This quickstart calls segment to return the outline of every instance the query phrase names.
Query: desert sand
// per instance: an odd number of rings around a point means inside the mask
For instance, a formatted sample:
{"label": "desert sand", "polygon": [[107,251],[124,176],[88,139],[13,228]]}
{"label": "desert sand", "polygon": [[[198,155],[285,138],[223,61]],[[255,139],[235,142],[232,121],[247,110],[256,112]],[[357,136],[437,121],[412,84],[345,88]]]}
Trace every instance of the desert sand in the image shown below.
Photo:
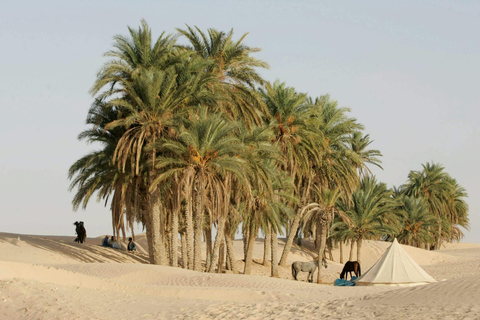
{"label": "desert sand", "polygon": [[[143,235],[137,237],[138,253],[130,254],[125,250],[100,247],[102,237],[88,238],[85,244],[76,244],[73,237],[41,236],[0,233],[0,319],[261,319],[449,319],[480,319],[480,244],[455,243],[446,245],[439,251],[427,251],[403,245],[407,253],[438,282],[422,286],[405,288],[391,287],[334,287],[333,282],[339,275],[343,265],[339,263],[339,249],[333,251],[334,261],[328,261],[328,269],[322,269],[324,284],[320,285],[306,282],[307,273],[300,274],[298,282],[292,279],[290,264],[296,260],[306,261],[312,259],[312,254],[301,247],[293,247],[286,268],[280,268],[280,279],[269,277],[269,268],[261,265],[263,257],[263,240],[259,239],[255,249],[253,275],[200,273],[172,267],[149,265],[145,251],[146,243]],[[366,241],[362,248],[362,268],[364,273],[376,262],[390,244],[378,241]],[[236,241],[237,259],[242,258],[242,241]],[[238,263],[242,271],[243,267],[241,259]],[[345,262],[348,250],[344,248]],[[283,242],[279,241],[281,250]]]}

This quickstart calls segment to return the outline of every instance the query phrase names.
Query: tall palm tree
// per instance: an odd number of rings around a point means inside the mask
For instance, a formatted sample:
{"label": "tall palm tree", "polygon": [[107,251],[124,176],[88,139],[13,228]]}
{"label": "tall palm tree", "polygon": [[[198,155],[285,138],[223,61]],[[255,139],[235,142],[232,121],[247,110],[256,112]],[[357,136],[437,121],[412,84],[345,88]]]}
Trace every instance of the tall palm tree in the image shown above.
{"label": "tall palm tree", "polygon": [[[338,215],[346,225],[349,225],[351,219],[345,213],[337,209],[336,204],[342,195],[339,189],[320,188],[316,188],[316,192],[318,195],[318,204],[314,203],[310,204],[311,210],[305,215],[304,222],[305,225],[315,225],[316,229],[320,231],[319,236],[318,256],[319,262],[323,258],[327,239],[329,226],[335,215]],[[321,268],[319,268],[317,283],[322,284]],[[308,227],[304,229],[312,229]]]}
{"label": "tall palm tree", "polygon": [[406,195],[418,198],[422,198],[426,203],[430,212],[437,218],[436,246],[437,250],[440,247],[441,241],[442,228],[443,224],[442,220],[448,217],[450,212],[448,199],[451,192],[452,186],[450,182],[450,176],[444,171],[444,167],[438,164],[432,163],[428,163],[423,165],[423,171],[411,171],[408,176],[408,181],[400,187]]}
{"label": "tall palm tree", "polygon": [[[105,56],[110,58],[99,71],[95,82],[90,91],[92,95],[96,95],[100,93],[99,98],[109,97],[116,92],[116,88],[121,87],[127,82],[132,81],[134,75],[143,69],[164,69],[175,64],[178,61],[173,49],[176,41],[174,36],[163,33],[158,37],[156,41],[153,41],[151,31],[146,21],[142,20],[138,31],[128,26],[129,36],[118,35],[114,37],[114,49],[105,53]],[[106,91],[101,92],[102,88]]]}
{"label": "tall palm tree", "polygon": [[362,129],[362,125],[358,123],[356,119],[349,116],[348,113],[351,109],[338,107],[338,102],[333,100],[327,95],[316,99],[314,105],[314,114],[316,118],[316,129],[320,132],[324,139],[324,143],[319,144],[319,163],[313,167],[315,174],[315,184],[324,188],[334,189],[338,188],[344,198],[348,199],[356,188],[359,182],[359,178],[356,169],[365,165],[360,157],[358,153],[349,148],[349,144],[351,141],[351,135],[357,130]]}
{"label": "tall palm tree", "polygon": [[[348,116],[349,108],[339,108],[337,102],[332,100],[328,95],[315,99],[313,106],[316,129],[323,136],[324,142],[318,145],[320,151],[318,163],[312,165],[314,190],[311,199],[319,204],[320,209],[310,225],[316,227],[319,253],[323,256],[327,239],[328,227],[333,218],[334,213],[342,217],[343,221],[347,223],[349,219],[336,206],[336,202],[341,198],[348,202],[359,181],[356,168],[364,165],[358,154],[349,148],[350,137],[355,131],[362,128],[355,118]],[[318,282],[321,283],[321,273],[319,273]],[[305,230],[314,229],[306,226]]]}
{"label": "tall palm tree", "polygon": [[233,29],[228,32],[219,31],[211,28],[207,30],[207,33],[202,32],[198,27],[193,28],[187,25],[187,30],[177,29],[179,34],[185,36],[190,44],[182,47],[188,50],[195,52],[197,56],[212,62],[206,71],[215,76],[218,82],[212,86],[217,96],[222,97],[216,104],[216,111],[220,112],[225,114],[234,120],[239,120],[249,127],[253,124],[259,125],[262,121],[261,116],[265,111],[264,105],[255,90],[252,90],[256,84],[263,84],[264,81],[261,76],[257,73],[256,68],[268,68],[268,64],[251,56],[252,53],[259,52],[260,48],[252,48],[242,43],[248,34],[244,34],[239,40],[233,40]]}
{"label": "tall palm tree", "polygon": [[436,223],[435,216],[430,213],[426,204],[422,199],[406,196],[401,194],[395,198],[397,203],[395,213],[398,217],[400,226],[399,230],[396,234],[396,236],[400,242],[409,245],[423,246],[423,244],[430,243],[434,240],[434,234],[430,231],[434,230]]}
{"label": "tall palm tree", "polygon": [[[126,128],[125,132],[118,142],[114,155],[114,160],[122,171],[126,170],[127,163],[131,163],[136,175],[141,175],[141,168],[147,168],[149,183],[149,198],[150,206],[147,221],[147,233],[152,240],[151,245],[153,247],[151,263],[166,263],[162,238],[163,230],[156,230],[163,225],[161,205],[160,189],[151,183],[157,178],[158,173],[155,164],[157,153],[154,143],[162,138],[176,135],[172,128],[177,122],[176,117],[185,111],[197,93],[201,91],[202,81],[197,78],[202,78],[201,74],[179,83],[175,68],[171,67],[165,70],[155,69],[141,69],[132,77],[132,81],[124,83],[119,93],[121,97],[112,99],[106,104],[111,108],[119,108],[124,112],[125,116],[108,124],[107,129],[119,127]],[[146,166],[140,166],[141,161],[145,161]]]}
{"label": "tall palm tree", "polygon": [[449,195],[448,200],[449,213],[447,218],[449,231],[447,237],[445,237],[447,241],[451,241],[455,240],[458,241],[463,238],[463,233],[459,227],[469,230],[468,205],[464,199],[468,196],[466,190],[461,186],[460,186],[456,180],[450,177],[447,180],[451,186]]}
{"label": "tall palm tree", "polygon": [[[164,155],[157,159],[156,169],[162,169],[163,173],[159,174],[155,181],[156,185],[173,174],[178,173],[189,177],[183,180],[187,182],[187,201],[193,203],[194,233],[194,270],[201,271],[201,242],[203,226],[203,220],[207,195],[215,195],[216,199],[210,199],[210,203],[221,204],[224,199],[224,193],[228,190],[224,184],[224,178],[228,175],[232,175],[244,184],[248,184],[245,174],[245,162],[241,156],[243,146],[232,132],[238,128],[238,123],[228,121],[218,114],[209,113],[205,108],[200,108],[197,115],[191,114],[189,119],[179,131],[178,139],[163,139],[155,145]],[[224,236],[219,228],[216,235],[222,240]],[[218,209],[226,208],[222,204]]]}
{"label": "tall palm tree", "polygon": [[374,177],[364,177],[358,189],[352,194],[352,205],[347,201],[339,201],[339,208],[351,218],[351,225],[349,226],[344,222],[337,222],[332,226],[333,232],[336,236],[348,235],[351,240],[357,242],[357,261],[361,262],[361,253],[362,241],[378,237],[384,234],[392,234],[392,227],[385,223],[385,217],[390,214],[393,209],[392,191],[387,189],[385,183],[378,183]]}
{"label": "tall palm tree", "polygon": [[[273,162],[260,159],[263,163],[256,166],[257,168],[261,166],[261,171],[266,174],[267,180],[255,177],[251,177],[252,185],[252,197],[251,206],[245,210],[247,213],[243,222],[248,229],[249,238],[247,244],[247,248],[244,274],[250,274],[252,262],[253,249],[255,238],[258,233],[259,228],[266,229],[271,228],[271,238],[270,240],[273,244],[277,239],[277,234],[282,232],[282,227],[288,218],[292,216],[293,210],[286,204],[295,200],[292,193],[293,189],[293,180],[278,168],[277,164]],[[276,248],[272,249],[272,277],[278,277],[278,272],[276,268],[278,264],[276,256]],[[253,172],[258,175],[258,170]]]}
{"label": "tall palm tree", "polygon": [[[283,224],[283,217],[289,214],[289,210],[283,201],[292,201],[291,194],[293,184],[291,179],[284,172],[280,170],[278,164],[281,159],[281,155],[277,146],[271,144],[273,133],[270,126],[265,125],[260,127],[255,126],[249,130],[243,126],[240,131],[239,137],[245,147],[243,156],[249,169],[246,170],[252,191],[244,192],[241,195],[244,213],[243,227],[249,236],[247,243],[245,255],[245,268],[244,272],[248,274],[250,272],[254,242],[259,228],[266,230],[270,230],[273,238],[269,239],[271,243],[276,244],[277,234],[280,231]],[[277,276],[277,263],[274,263],[272,270],[272,276]],[[271,251],[273,261],[276,261],[276,251]]]}
{"label": "tall palm tree", "polygon": [[119,229],[124,230],[124,212],[125,212],[129,230],[133,233],[133,225],[135,221],[142,222],[142,213],[145,203],[140,191],[143,187],[142,177],[135,177],[129,172],[123,172],[114,165],[112,159],[118,141],[125,131],[122,127],[111,130],[105,130],[105,125],[119,118],[119,110],[105,108],[105,103],[96,99],[89,111],[86,123],[92,126],[79,135],[79,140],[85,140],[89,143],[99,144],[102,148],[84,156],[75,162],[69,169],[69,177],[72,181],[69,190],[78,189],[72,202],[75,211],[81,206],[85,208],[94,193],[97,192],[97,202],[104,198],[107,205],[110,196],[112,197],[111,206],[113,230],[113,236],[119,236]]}
{"label": "tall palm tree", "polygon": [[294,88],[289,87],[277,80],[273,84],[267,83],[264,88],[259,89],[261,95],[269,111],[265,116],[265,122],[272,127],[275,136],[273,142],[279,149],[283,157],[280,167],[291,176],[295,183],[294,196],[300,200],[298,204],[292,205],[296,212],[293,219],[289,224],[287,239],[280,261],[280,265],[285,266],[294,238],[304,212],[303,207],[307,205],[311,187],[311,176],[309,172],[312,161],[318,160],[318,143],[323,141],[323,137],[315,130],[311,122],[315,120],[311,115],[311,105],[309,105],[305,94],[296,92]]}
{"label": "tall palm tree", "polygon": [[[143,157],[144,142],[148,142],[155,135],[154,123],[150,122],[149,127],[143,134],[139,133],[141,126],[134,118],[140,114],[146,115],[139,109],[149,103],[141,100],[147,98],[148,94],[139,94],[143,89],[150,90],[149,96],[150,100],[156,93],[151,91],[157,89],[159,81],[144,88],[139,87],[155,78],[159,79],[163,77],[157,73],[162,69],[171,69],[178,59],[179,55],[174,52],[173,47],[176,41],[172,36],[163,34],[156,41],[152,41],[151,31],[146,22],[142,20],[140,28],[136,30],[129,28],[129,37],[119,36],[114,37],[114,49],[104,54],[111,59],[100,69],[95,83],[91,89],[92,95],[97,95],[97,99],[104,101],[107,107],[118,112],[118,118],[105,126],[105,130],[117,130],[121,128],[125,131],[118,141],[113,154],[113,163],[118,166],[121,173],[126,173],[127,165],[131,167],[130,174],[137,178],[146,179],[146,189],[148,189],[148,175],[153,173],[153,169],[145,175],[143,170],[149,167],[142,162],[150,157]],[[149,245],[150,262],[155,263],[160,263],[158,248],[152,241],[152,233],[160,224],[158,219],[159,193],[149,193],[150,209],[146,211],[147,237]],[[175,75],[170,72],[166,72],[170,78],[164,83],[172,83],[171,79],[175,79]],[[121,210],[121,206],[115,206],[115,211]],[[124,121],[127,116],[130,120]],[[151,214],[153,209],[156,214]],[[163,128],[159,128],[158,134]],[[148,114],[143,120],[149,117]],[[156,202],[155,206],[151,205]]]}

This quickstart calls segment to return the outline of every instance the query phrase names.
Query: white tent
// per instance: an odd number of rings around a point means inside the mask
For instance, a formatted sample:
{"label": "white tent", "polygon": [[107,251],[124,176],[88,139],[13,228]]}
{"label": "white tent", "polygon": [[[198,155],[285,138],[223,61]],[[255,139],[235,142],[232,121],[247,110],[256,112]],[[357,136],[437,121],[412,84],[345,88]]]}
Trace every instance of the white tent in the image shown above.
{"label": "white tent", "polygon": [[396,239],[375,265],[372,266],[369,270],[356,280],[356,285],[378,285],[401,286],[413,286],[436,282],[436,280],[429,275],[405,252]]}

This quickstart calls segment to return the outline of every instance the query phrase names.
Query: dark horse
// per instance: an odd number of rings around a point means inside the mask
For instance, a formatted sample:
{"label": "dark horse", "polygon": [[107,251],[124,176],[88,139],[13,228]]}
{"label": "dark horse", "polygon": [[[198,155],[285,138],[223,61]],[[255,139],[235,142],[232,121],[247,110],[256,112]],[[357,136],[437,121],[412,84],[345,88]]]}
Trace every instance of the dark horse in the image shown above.
{"label": "dark horse", "polygon": [[346,277],[347,271],[350,275],[350,278],[352,278],[352,272],[354,272],[355,276],[359,277],[360,275],[361,277],[361,269],[360,265],[358,261],[347,261],[345,264],[345,265],[340,276],[340,279],[345,279],[346,281]]}
{"label": "dark horse", "polygon": [[84,222],[82,221],[78,222],[77,220],[74,224],[76,227],[75,231],[76,231],[77,236],[75,240],[73,241],[80,243],[81,243],[85,242],[86,238],[86,230],[84,226]]}
{"label": "dark horse", "polygon": [[[302,271],[305,272],[309,272],[307,279],[308,282],[313,282],[313,275],[315,271],[318,266],[319,262],[318,260],[314,260],[314,261],[305,262],[297,261],[292,264],[292,274],[295,280],[299,280],[297,278],[298,273]],[[327,263],[325,259],[326,258],[322,258],[322,265],[326,268],[328,267]]]}

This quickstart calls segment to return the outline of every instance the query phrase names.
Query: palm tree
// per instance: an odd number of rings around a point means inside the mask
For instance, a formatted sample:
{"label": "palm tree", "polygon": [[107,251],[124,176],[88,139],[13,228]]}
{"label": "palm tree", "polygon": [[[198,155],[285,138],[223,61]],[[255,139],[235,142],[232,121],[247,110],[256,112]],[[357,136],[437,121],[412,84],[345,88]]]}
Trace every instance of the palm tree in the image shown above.
{"label": "palm tree", "polygon": [[393,209],[392,191],[388,190],[384,183],[378,183],[374,177],[364,177],[358,189],[352,194],[352,204],[346,201],[340,201],[338,205],[351,219],[351,225],[349,226],[344,222],[336,222],[332,227],[334,235],[342,237],[348,236],[352,241],[356,241],[357,245],[357,261],[361,262],[361,251],[362,241],[378,237],[384,234],[392,234],[392,227],[384,222],[386,217]]}
{"label": "palm tree", "polygon": [[[150,103],[158,92],[154,92],[162,81],[157,81],[163,78],[167,79],[163,84],[173,84],[176,77],[171,71],[167,71],[161,74],[161,69],[170,70],[176,62],[180,56],[173,51],[175,41],[173,37],[163,33],[154,43],[152,40],[151,31],[146,22],[142,20],[141,26],[137,31],[129,27],[130,37],[118,36],[114,37],[114,49],[104,54],[111,59],[101,69],[91,90],[92,95],[97,95],[97,99],[103,101],[108,108],[118,111],[118,118],[105,126],[105,130],[117,130],[121,127],[124,132],[122,136],[118,141],[112,157],[120,172],[125,174],[127,165],[131,167],[130,174],[137,178],[146,179],[146,190],[154,172],[151,168],[146,175],[143,170],[148,170],[148,165],[144,165],[144,160],[150,160],[150,169],[154,158],[154,151],[145,157],[143,153],[145,145],[165,128],[165,123],[158,128],[154,128],[156,123],[152,122],[152,112],[146,116],[140,109]],[[147,236],[149,244],[150,262],[155,263],[161,263],[156,243],[158,239],[156,228],[161,226],[159,219],[159,190],[153,190],[146,201],[150,203],[150,207],[146,212]],[[146,85],[152,79],[156,78],[155,83]],[[164,91],[173,91],[168,89],[163,85]],[[116,212],[122,206],[116,206]],[[152,243],[152,235],[156,237]],[[123,195],[115,198],[122,199]],[[141,132],[142,125],[145,131]],[[145,121],[151,121],[147,125]],[[140,88],[145,84],[145,88]],[[149,94],[144,94],[149,90]],[[105,88],[104,92],[100,91]]]}
{"label": "palm tree", "polygon": [[444,167],[438,164],[432,163],[423,164],[423,171],[411,171],[408,176],[408,180],[406,184],[402,185],[401,188],[405,195],[423,199],[426,203],[430,212],[437,218],[437,234],[435,247],[438,249],[440,247],[441,241],[442,228],[443,224],[442,220],[448,217],[451,211],[449,207],[449,197],[452,190],[451,177],[444,171]]}
{"label": "palm tree", "polygon": [[449,236],[446,241],[459,241],[464,237],[463,233],[459,227],[462,227],[469,230],[468,205],[464,199],[468,196],[465,189],[459,185],[455,179],[449,178],[448,180],[452,187],[449,196],[449,204],[450,212],[448,221],[449,223]]}
{"label": "palm tree", "polygon": [[244,34],[238,41],[233,40],[233,29],[227,33],[213,29],[208,29],[207,34],[201,31],[198,27],[192,28],[187,25],[187,30],[177,29],[179,33],[188,39],[190,45],[182,46],[187,50],[195,52],[197,56],[211,62],[210,66],[207,68],[207,72],[216,77],[217,82],[211,85],[218,97],[223,97],[216,103],[216,111],[220,112],[235,120],[239,120],[249,127],[253,124],[259,125],[262,121],[261,116],[265,111],[264,105],[255,90],[252,90],[256,84],[263,84],[264,81],[255,69],[258,68],[268,68],[268,64],[251,56],[252,53],[259,52],[260,48],[252,48],[242,43],[248,34]]}
{"label": "palm tree", "polygon": [[124,233],[124,211],[126,216],[127,226],[133,234],[133,225],[135,221],[142,222],[142,214],[145,203],[140,191],[143,187],[142,177],[135,177],[128,172],[121,172],[113,163],[112,159],[118,141],[124,133],[124,129],[118,128],[111,130],[105,130],[105,126],[119,117],[118,110],[105,108],[104,102],[96,99],[88,114],[86,123],[93,126],[79,135],[79,140],[87,140],[87,142],[100,144],[102,148],[84,156],[75,162],[69,169],[69,177],[72,181],[69,190],[78,189],[72,202],[75,211],[81,206],[85,208],[94,193],[97,192],[97,202],[104,198],[107,205],[110,196],[112,196],[111,206],[113,230],[113,235],[118,237],[120,228]]}
{"label": "palm tree", "polygon": [[[290,193],[293,187],[292,180],[284,172],[280,170],[278,164],[281,159],[281,155],[277,146],[272,144],[273,133],[270,126],[265,125],[260,127],[255,126],[249,130],[244,127],[240,129],[239,137],[245,147],[243,155],[249,168],[246,170],[250,182],[251,190],[244,192],[240,195],[242,200],[243,205],[241,210],[245,212],[243,223],[243,227],[249,236],[246,247],[245,254],[245,268],[244,272],[248,274],[250,272],[254,242],[259,228],[270,231],[271,237],[268,244],[276,246],[277,234],[282,228],[284,217],[289,214],[289,208],[285,205],[284,201],[293,201]],[[278,276],[277,263],[273,263],[272,270],[272,276]],[[274,262],[277,259],[275,250],[270,250]]]}
{"label": "palm tree", "polygon": [[[156,229],[163,226],[160,191],[153,183],[158,174],[155,164],[157,156],[157,151],[154,144],[163,137],[176,135],[172,128],[177,121],[175,117],[184,112],[196,95],[201,92],[202,80],[202,75],[193,76],[182,83],[179,79],[174,67],[165,70],[153,69],[142,69],[135,73],[130,82],[125,82],[119,91],[120,97],[111,99],[106,105],[111,108],[119,108],[125,113],[123,117],[108,124],[105,129],[112,129],[121,126],[127,130],[119,140],[114,155],[114,160],[122,171],[126,170],[127,163],[131,164],[136,175],[141,175],[141,168],[146,168],[148,173],[150,206],[147,221],[147,233],[153,241],[151,244],[153,248],[151,260],[152,263],[165,263],[165,259],[163,239],[163,230]],[[140,166],[141,161],[145,161],[146,166]]]}
{"label": "palm tree", "polygon": [[[250,181],[252,181],[252,197],[251,205],[246,210],[247,213],[243,222],[248,229],[249,238],[247,244],[247,251],[245,257],[245,274],[250,274],[252,262],[253,250],[255,238],[258,233],[259,228],[271,230],[271,238],[270,240],[274,247],[271,252],[272,258],[272,277],[278,277],[278,272],[277,268],[278,264],[276,253],[275,243],[277,240],[277,234],[282,232],[282,228],[288,217],[292,216],[292,210],[286,203],[296,200],[292,197],[293,185],[293,180],[282,171],[280,171],[276,163],[272,161],[266,161],[259,157],[255,168],[262,168],[256,171],[252,170],[255,176],[251,176]],[[263,173],[267,179],[262,178]],[[259,180],[259,172],[262,173]]]}
{"label": "palm tree", "polygon": [[[315,122],[316,128],[323,136],[324,142],[318,145],[320,152],[318,162],[311,167],[314,173],[313,182],[316,191],[312,194],[311,199],[319,204],[320,209],[310,225],[304,228],[306,232],[316,229],[319,253],[323,257],[327,238],[328,228],[335,213],[343,218],[344,223],[348,223],[348,217],[344,215],[342,211],[336,208],[336,202],[341,198],[348,201],[358,184],[358,176],[356,168],[365,166],[358,154],[349,148],[350,136],[362,127],[355,119],[348,116],[349,108],[339,108],[336,101],[331,100],[328,95],[316,99],[312,103],[314,107],[313,114],[317,121]],[[318,282],[321,283],[321,273],[319,273]]]}
{"label": "palm tree", "polygon": [[[307,213],[304,218],[304,225],[315,225],[316,229],[319,230],[319,237],[318,256],[319,262],[324,257],[324,253],[328,236],[328,230],[331,222],[336,214],[342,219],[342,221],[348,225],[350,221],[349,217],[344,212],[337,210],[336,204],[342,195],[340,189],[316,188],[316,192],[319,200],[318,203],[314,203],[310,204],[311,209]],[[322,284],[321,268],[319,268],[317,283]],[[304,229],[310,230],[313,228],[307,227]]]}
{"label": "palm tree", "polygon": [[289,253],[303,213],[303,208],[307,204],[311,187],[311,176],[309,173],[311,162],[318,158],[318,150],[317,146],[322,137],[318,132],[314,131],[311,121],[316,119],[311,116],[311,107],[307,102],[307,95],[296,92],[294,88],[288,87],[284,84],[276,80],[273,84],[267,83],[264,89],[260,88],[260,93],[268,109],[269,113],[265,115],[265,120],[273,129],[275,137],[273,142],[279,149],[283,157],[280,167],[294,179],[295,183],[294,196],[301,201],[294,206],[296,213],[293,219],[289,224],[289,231],[286,243],[280,261],[280,265],[285,266],[287,259]]}
{"label": "palm tree", "polygon": [[314,104],[316,121],[316,130],[320,132],[324,139],[324,143],[320,144],[319,163],[313,167],[315,174],[315,184],[321,188],[339,189],[343,198],[348,199],[356,188],[359,182],[359,178],[356,169],[365,165],[358,153],[349,148],[349,144],[351,141],[351,135],[357,130],[362,129],[362,125],[359,124],[356,119],[348,116],[349,108],[339,108],[337,102],[332,99],[327,95],[316,99]]}
{"label": "palm tree", "polygon": [[358,154],[360,157],[362,164],[359,168],[359,176],[363,176],[367,174],[371,174],[370,169],[365,164],[372,164],[382,169],[381,165],[381,161],[379,157],[383,156],[379,150],[371,149],[367,149],[369,145],[373,142],[368,134],[364,136],[361,131],[356,131],[352,133],[350,145],[351,150]]}
{"label": "palm tree", "polygon": [[419,246],[434,241],[434,236],[430,231],[435,228],[436,222],[435,216],[430,213],[426,204],[422,199],[400,195],[396,198],[397,204],[395,211],[400,223],[400,229],[396,236],[400,242],[409,245],[414,245]]}
{"label": "palm tree", "polygon": [[112,96],[118,87],[123,87],[126,82],[131,82],[134,76],[143,69],[164,69],[175,64],[178,60],[173,50],[175,43],[175,37],[162,33],[155,42],[152,39],[151,30],[145,20],[141,20],[141,25],[137,31],[128,26],[129,33],[129,37],[118,35],[114,37],[114,49],[105,53],[105,56],[110,58],[99,71],[95,82],[90,91],[93,95],[99,94],[102,89],[107,88],[107,90],[99,95],[100,99],[106,98]]}
{"label": "palm tree", "polygon": [[[232,132],[238,128],[238,123],[225,120],[221,115],[207,112],[206,108],[199,108],[198,115],[192,114],[179,131],[178,139],[163,139],[154,146],[166,156],[160,156],[157,160],[156,168],[164,171],[155,179],[155,184],[160,183],[175,173],[185,176],[187,202],[193,203],[194,233],[194,270],[201,271],[201,241],[203,225],[203,220],[207,195],[213,195],[217,198],[210,199],[210,203],[222,204],[226,191],[231,189],[224,185],[225,177],[230,175],[244,184],[248,184],[245,174],[245,162],[241,157],[243,146]],[[223,227],[217,229],[218,244],[224,236]],[[225,205],[221,205],[217,210],[224,210]]]}

